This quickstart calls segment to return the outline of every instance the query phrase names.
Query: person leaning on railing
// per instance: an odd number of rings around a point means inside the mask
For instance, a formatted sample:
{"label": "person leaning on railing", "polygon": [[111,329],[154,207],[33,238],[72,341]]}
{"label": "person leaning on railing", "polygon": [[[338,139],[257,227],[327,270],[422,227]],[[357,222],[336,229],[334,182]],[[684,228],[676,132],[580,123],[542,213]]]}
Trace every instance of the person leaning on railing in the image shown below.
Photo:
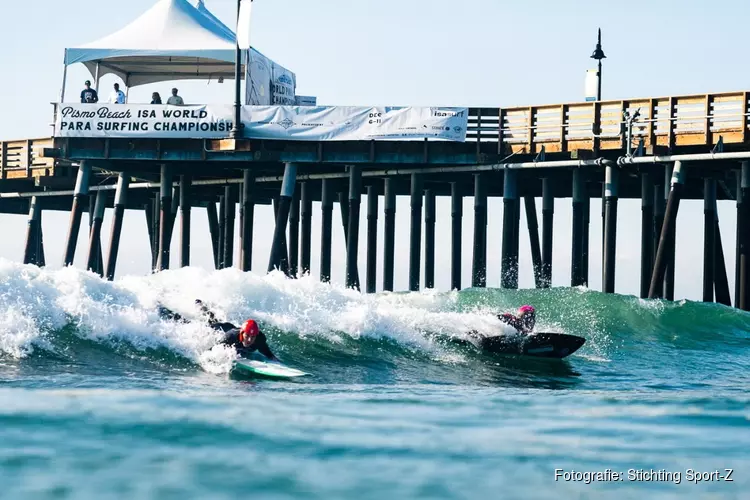
{"label": "person leaning on railing", "polygon": [[85,89],[81,93],[81,103],[98,103],[98,94],[96,90],[91,88],[91,83],[88,79],[85,82]]}
{"label": "person leaning on railing", "polygon": [[178,95],[178,91],[177,87],[172,89],[172,94],[167,101],[167,105],[171,105],[180,106],[184,105],[184,103],[183,98]]}

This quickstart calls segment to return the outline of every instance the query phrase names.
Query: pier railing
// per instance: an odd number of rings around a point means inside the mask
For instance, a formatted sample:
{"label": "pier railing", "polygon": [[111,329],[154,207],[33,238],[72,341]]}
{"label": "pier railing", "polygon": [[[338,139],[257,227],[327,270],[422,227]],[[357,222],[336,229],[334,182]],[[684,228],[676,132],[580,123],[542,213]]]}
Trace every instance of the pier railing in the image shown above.
{"label": "pier railing", "polygon": [[52,148],[54,140],[51,138],[0,141],[0,179],[11,179],[40,177],[52,175],[54,167],[54,159],[42,157],[43,148]]}
{"label": "pier railing", "polygon": [[[507,155],[512,153],[537,154],[544,148],[546,153],[573,152],[579,150],[599,152],[607,151],[624,153],[627,148],[628,132],[624,115],[639,113],[630,130],[631,148],[637,148],[641,142],[649,154],[661,154],[679,148],[694,146],[710,148],[721,139],[724,144],[747,144],[750,140],[748,129],[748,91],[736,92],[620,100],[502,108],[470,107],[466,142],[476,144],[477,153]],[[54,168],[54,159],[41,157],[43,148],[54,147],[52,138],[0,142],[0,178],[26,178],[51,175],[47,170]]]}
{"label": "pier railing", "polygon": [[546,152],[563,152],[577,150],[605,150],[626,149],[627,135],[624,111],[633,114],[638,110],[639,116],[632,128],[632,146],[636,148],[642,139],[645,147],[660,146],[671,149],[676,146],[714,145],[721,136],[724,143],[744,143],[748,137],[748,91],[741,92],[665,97],[506,108],[470,108],[467,140],[480,144],[497,143],[499,153],[538,153],[544,145]]}

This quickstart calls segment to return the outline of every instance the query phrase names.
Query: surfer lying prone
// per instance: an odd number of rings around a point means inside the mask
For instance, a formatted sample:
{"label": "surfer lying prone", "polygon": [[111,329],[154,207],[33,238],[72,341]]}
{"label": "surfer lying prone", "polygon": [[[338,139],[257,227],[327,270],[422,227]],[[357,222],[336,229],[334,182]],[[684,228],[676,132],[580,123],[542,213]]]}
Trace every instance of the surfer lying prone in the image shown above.
{"label": "surfer lying prone", "polygon": [[534,330],[535,324],[535,310],[533,306],[529,305],[523,305],[518,310],[517,314],[505,313],[498,315],[498,319],[516,329],[520,333],[525,334],[529,334]]}
{"label": "surfer lying prone", "polygon": [[[199,306],[202,314],[206,317],[208,325],[215,330],[225,333],[220,343],[221,344],[233,347],[241,357],[245,357],[256,350],[267,358],[274,361],[279,361],[269,348],[265,334],[261,332],[257,323],[252,319],[246,320],[240,328],[230,322],[220,322],[201,300],[196,299],[195,303]],[[165,319],[179,321],[187,323],[187,319],[163,306],[159,306],[159,313]]]}

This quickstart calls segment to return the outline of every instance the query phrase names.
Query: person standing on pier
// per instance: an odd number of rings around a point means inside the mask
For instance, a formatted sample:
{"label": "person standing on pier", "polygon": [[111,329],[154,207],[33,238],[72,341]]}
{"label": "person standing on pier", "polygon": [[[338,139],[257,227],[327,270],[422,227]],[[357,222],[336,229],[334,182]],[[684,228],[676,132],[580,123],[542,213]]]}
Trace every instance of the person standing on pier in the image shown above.
{"label": "person standing on pier", "polygon": [[85,89],[81,93],[81,103],[98,103],[98,94],[96,90],[91,88],[91,83],[88,79],[85,82]]}
{"label": "person standing on pier", "polygon": [[178,89],[173,87],[172,92],[172,96],[169,97],[167,101],[167,105],[183,106],[184,102],[182,98],[178,94]]}
{"label": "person standing on pier", "polygon": [[109,99],[109,103],[114,104],[125,104],[125,95],[119,88],[119,84],[115,82],[114,87],[114,91],[110,95]]}

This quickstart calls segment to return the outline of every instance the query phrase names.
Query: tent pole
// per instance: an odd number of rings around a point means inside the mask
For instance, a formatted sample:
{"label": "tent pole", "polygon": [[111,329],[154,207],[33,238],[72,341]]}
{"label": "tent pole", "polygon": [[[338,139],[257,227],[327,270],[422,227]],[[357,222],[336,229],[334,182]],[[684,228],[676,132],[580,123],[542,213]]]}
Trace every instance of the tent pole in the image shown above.
{"label": "tent pole", "polygon": [[100,64],[101,63],[97,62],[95,72],[95,90],[98,95],[99,90],[100,70]]}
{"label": "tent pole", "polygon": [[[237,34],[236,38],[235,49],[235,91],[234,114],[233,125],[229,136],[233,139],[237,139],[241,137],[241,77],[240,73],[241,59],[241,51]],[[241,0],[237,0],[237,33],[239,30],[239,24],[241,8]]]}
{"label": "tent pole", "polygon": [[63,75],[61,92],[60,97],[60,103],[64,102],[65,94],[65,90],[67,75],[67,48],[65,52],[64,63],[64,68]]}
{"label": "tent pole", "polygon": [[124,81],[126,88],[125,95],[126,99],[125,101],[126,105],[128,103],[129,91],[130,88],[129,83],[130,73],[126,74],[125,83]]}

